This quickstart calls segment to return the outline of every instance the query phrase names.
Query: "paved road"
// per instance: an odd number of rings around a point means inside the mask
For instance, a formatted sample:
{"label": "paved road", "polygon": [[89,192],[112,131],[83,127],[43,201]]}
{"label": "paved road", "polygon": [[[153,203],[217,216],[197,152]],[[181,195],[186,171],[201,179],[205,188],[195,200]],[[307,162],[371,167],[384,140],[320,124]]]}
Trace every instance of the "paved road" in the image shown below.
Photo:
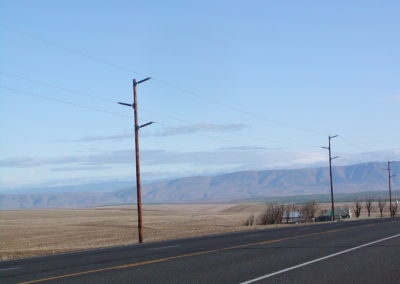
{"label": "paved road", "polygon": [[352,222],[330,223],[318,225],[298,226],[269,230],[261,230],[146,244],[111,248],[4,262],[0,262],[0,283],[129,283],[400,283],[400,219],[381,219]]}

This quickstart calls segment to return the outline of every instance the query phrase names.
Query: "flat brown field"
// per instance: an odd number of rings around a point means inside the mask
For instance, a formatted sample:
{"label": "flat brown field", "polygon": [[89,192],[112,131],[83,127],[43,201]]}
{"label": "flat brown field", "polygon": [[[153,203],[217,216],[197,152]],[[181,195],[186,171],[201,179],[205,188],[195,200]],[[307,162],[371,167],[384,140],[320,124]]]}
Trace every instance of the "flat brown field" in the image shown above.
{"label": "flat brown field", "polygon": [[[127,244],[137,243],[137,215],[135,206],[116,206],[86,209],[74,209],[65,210],[61,209],[47,210],[12,210],[0,211],[0,260],[4,260],[50,254]],[[265,209],[265,204],[205,204],[175,205],[144,205],[143,210],[144,238],[146,242],[189,237],[244,230],[251,230],[259,228],[266,228],[266,226],[245,226],[244,222],[252,213],[257,218]],[[329,204],[321,204],[319,208],[328,208]],[[374,217],[379,216],[375,205]],[[367,211],[363,209],[363,216]]]}

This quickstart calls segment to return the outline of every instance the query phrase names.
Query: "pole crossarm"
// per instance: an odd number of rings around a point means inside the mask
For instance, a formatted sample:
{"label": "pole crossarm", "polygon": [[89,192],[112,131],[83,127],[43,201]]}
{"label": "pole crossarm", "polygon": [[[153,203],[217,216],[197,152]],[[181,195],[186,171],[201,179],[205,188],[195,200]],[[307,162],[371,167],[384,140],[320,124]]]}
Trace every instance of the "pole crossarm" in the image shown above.
{"label": "pole crossarm", "polygon": [[135,79],[133,81],[135,86],[135,83],[137,85],[142,83],[150,79],[151,79],[151,77],[147,77],[147,78],[141,80],[137,82]]}
{"label": "pole crossarm", "polygon": [[121,102],[118,102],[118,104],[126,106],[133,107],[133,104],[129,104]]}
{"label": "pole crossarm", "polygon": [[154,123],[155,122],[150,121],[152,122],[149,122],[139,126],[139,128],[142,128],[150,125]]}

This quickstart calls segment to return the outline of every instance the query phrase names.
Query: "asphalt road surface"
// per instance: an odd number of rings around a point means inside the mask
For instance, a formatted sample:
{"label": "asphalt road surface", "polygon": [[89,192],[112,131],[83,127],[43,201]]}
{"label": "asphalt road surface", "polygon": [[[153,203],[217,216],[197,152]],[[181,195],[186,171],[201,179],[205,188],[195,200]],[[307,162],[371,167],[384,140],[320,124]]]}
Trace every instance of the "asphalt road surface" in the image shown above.
{"label": "asphalt road surface", "polygon": [[303,226],[294,225],[290,227],[277,229],[259,230],[170,241],[118,247],[11,261],[0,262],[0,283],[219,283],[400,283],[400,219],[376,219],[374,220],[352,221]]}

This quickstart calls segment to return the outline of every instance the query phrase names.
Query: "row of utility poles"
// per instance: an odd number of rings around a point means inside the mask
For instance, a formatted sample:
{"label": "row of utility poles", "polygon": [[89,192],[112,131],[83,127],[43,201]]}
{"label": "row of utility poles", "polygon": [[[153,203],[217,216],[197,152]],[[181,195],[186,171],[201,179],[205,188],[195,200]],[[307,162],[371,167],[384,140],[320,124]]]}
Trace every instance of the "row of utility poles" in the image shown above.
{"label": "row of utility poles", "polygon": [[[332,167],[332,160],[333,160],[340,157],[338,156],[332,157],[331,150],[331,139],[332,139],[339,136],[337,135],[333,135],[335,136],[328,136],[328,147],[321,147],[328,150],[329,152],[329,163],[330,181],[331,201],[332,222],[336,221],[335,220],[334,198],[333,191]],[[395,176],[391,174],[391,165],[394,161],[388,161],[386,170],[388,171],[388,179],[389,197],[390,209],[389,207],[390,213],[390,217],[394,219],[395,213],[393,210],[392,200],[391,185],[391,178]]]}
{"label": "row of utility poles", "polygon": [[[139,243],[143,243],[143,231],[142,208],[141,188],[140,165],[139,138],[139,129],[154,123],[155,122],[149,122],[142,125],[138,125],[137,90],[137,85],[138,85],[150,79],[152,79],[148,77],[137,82],[135,78],[133,81],[133,102],[132,104],[117,102],[122,105],[132,107],[134,112],[134,125],[135,147],[136,178],[137,197],[138,225],[138,235]],[[339,158],[338,156],[332,157],[331,144],[331,139],[338,137],[338,135],[328,136],[328,147],[321,147],[329,151],[329,164],[330,182],[332,217],[334,223],[335,219],[334,196],[333,191],[332,166],[332,160]],[[391,178],[395,176],[391,174],[391,165],[393,162],[388,161],[388,166],[386,170],[388,171],[389,183],[390,216],[393,218],[394,217],[394,213],[392,209],[391,186]]]}

